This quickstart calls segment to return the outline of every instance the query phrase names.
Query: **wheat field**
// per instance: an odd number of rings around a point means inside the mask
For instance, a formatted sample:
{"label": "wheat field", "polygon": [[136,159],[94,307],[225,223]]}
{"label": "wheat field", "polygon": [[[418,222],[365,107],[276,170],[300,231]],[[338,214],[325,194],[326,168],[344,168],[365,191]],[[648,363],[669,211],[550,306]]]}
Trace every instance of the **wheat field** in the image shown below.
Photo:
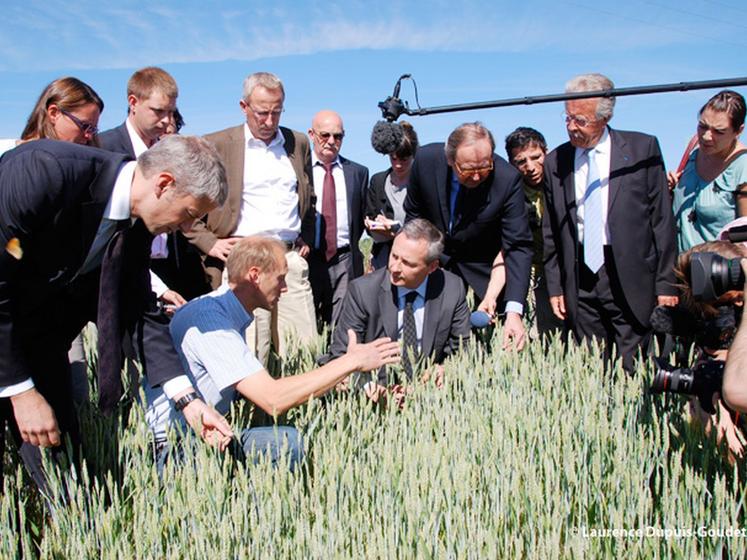
{"label": "wheat field", "polygon": [[[169,464],[160,481],[153,462],[141,404],[112,418],[101,418],[93,406],[82,409],[86,463],[81,474],[61,473],[54,478],[51,516],[18,464],[6,465],[5,489],[0,500],[0,557],[93,558],[655,558],[745,557],[747,535],[743,535],[745,495],[741,465],[731,467],[713,438],[686,423],[682,398],[646,395],[650,375],[643,367],[633,380],[618,371],[603,373],[598,349],[571,348],[567,353],[557,340],[546,348],[535,342],[519,354],[500,351],[500,332],[484,345],[472,343],[446,365],[445,388],[416,384],[403,409],[370,405],[356,393],[335,394],[296,409],[285,418],[303,432],[307,454],[301,470],[291,473],[263,462],[256,466],[238,463],[198,444],[184,465]],[[284,368],[287,374],[309,369],[321,342],[311,349],[296,349]],[[245,409],[234,415],[237,430],[252,411]]]}

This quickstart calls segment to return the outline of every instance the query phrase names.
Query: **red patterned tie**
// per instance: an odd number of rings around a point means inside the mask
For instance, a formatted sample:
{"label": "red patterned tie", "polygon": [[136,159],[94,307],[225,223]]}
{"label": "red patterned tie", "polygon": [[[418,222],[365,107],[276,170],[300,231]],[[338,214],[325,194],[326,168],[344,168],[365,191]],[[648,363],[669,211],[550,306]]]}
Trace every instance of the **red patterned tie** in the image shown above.
{"label": "red patterned tie", "polygon": [[334,163],[323,163],[325,174],[323,186],[322,205],[322,215],[324,219],[325,227],[324,240],[325,238],[325,257],[328,262],[337,253],[337,224],[335,183],[332,171]]}

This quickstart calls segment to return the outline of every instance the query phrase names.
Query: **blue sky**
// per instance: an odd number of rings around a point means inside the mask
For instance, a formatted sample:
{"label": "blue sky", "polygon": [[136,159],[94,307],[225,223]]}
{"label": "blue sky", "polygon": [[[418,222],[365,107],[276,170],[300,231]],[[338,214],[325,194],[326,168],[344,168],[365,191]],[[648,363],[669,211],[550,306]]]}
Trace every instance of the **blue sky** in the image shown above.
{"label": "blue sky", "polygon": [[[746,76],[747,72],[747,5],[741,0],[628,0],[624,3],[565,0],[512,2],[499,1],[321,2],[121,2],[5,1],[0,36],[0,137],[17,137],[41,89],[56,76],[75,75],[93,86],[107,104],[99,126],[103,130],[121,123],[126,114],[126,80],[136,68],[157,64],[172,73],[181,88],[178,104],[188,123],[183,133],[204,134],[243,122],[238,105],[243,77],[257,70],[273,71],[285,81],[287,96],[282,124],[305,132],[315,111],[327,107],[342,113],[347,134],[342,153],[368,166],[372,173],[386,168],[386,160],[369,147],[370,130],[380,115],[376,103],[389,95],[398,76],[409,72],[417,82],[422,107],[562,92],[566,80],[578,73],[596,71],[608,75],[619,87]],[[685,144],[694,131],[698,109],[714,90],[620,98],[611,126],[657,134],[669,167],[676,166]],[[560,103],[409,118],[423,142],[442,141],[457,124],[480,119],[495,133],[502,156],[502,138],[518,125],[534,126],[546,135],[551,148],[566,140]],[[412,84],[404,83],[401,96],[415,106]],[[747,88],[736,88],[747,96]]]}

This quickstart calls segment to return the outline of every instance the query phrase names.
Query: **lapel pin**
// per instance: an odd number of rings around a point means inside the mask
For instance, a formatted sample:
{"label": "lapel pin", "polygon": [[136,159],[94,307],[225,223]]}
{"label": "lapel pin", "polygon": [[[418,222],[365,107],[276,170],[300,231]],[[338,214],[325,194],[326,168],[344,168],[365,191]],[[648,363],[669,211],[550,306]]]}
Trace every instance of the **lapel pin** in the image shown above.
{"label": "lapel pin", "polygon": [[14,237],[15,238],[10,239],[6,245],[6,251],[17,260],[21,260],[23,256],[23,251],[20,242],[18,238]]}

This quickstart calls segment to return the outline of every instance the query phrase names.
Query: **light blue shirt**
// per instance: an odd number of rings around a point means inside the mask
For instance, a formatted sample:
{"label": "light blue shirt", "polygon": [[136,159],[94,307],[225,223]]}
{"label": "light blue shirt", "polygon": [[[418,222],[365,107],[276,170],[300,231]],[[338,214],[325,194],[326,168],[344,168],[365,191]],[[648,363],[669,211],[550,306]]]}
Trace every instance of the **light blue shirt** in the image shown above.
{"label": "light blue shirt", "polygon": [[[264,369],[262,365],[246,344],[244,334],[254,318],[239,301],[233,292],[226,285],[216,290],[192,301],[177,310],[170,324],[171,336],[180,359],[190,379],[205,402],[212,405],[222,414],[226,414],[236,395],[235,387],[238,382]],[[167,429],[178,421],[185,428],[183,416],[174,409],[173,405],[160,388],[151,388],[144,384],[147,405],[146,419],[157,440],[165,439]]]}

